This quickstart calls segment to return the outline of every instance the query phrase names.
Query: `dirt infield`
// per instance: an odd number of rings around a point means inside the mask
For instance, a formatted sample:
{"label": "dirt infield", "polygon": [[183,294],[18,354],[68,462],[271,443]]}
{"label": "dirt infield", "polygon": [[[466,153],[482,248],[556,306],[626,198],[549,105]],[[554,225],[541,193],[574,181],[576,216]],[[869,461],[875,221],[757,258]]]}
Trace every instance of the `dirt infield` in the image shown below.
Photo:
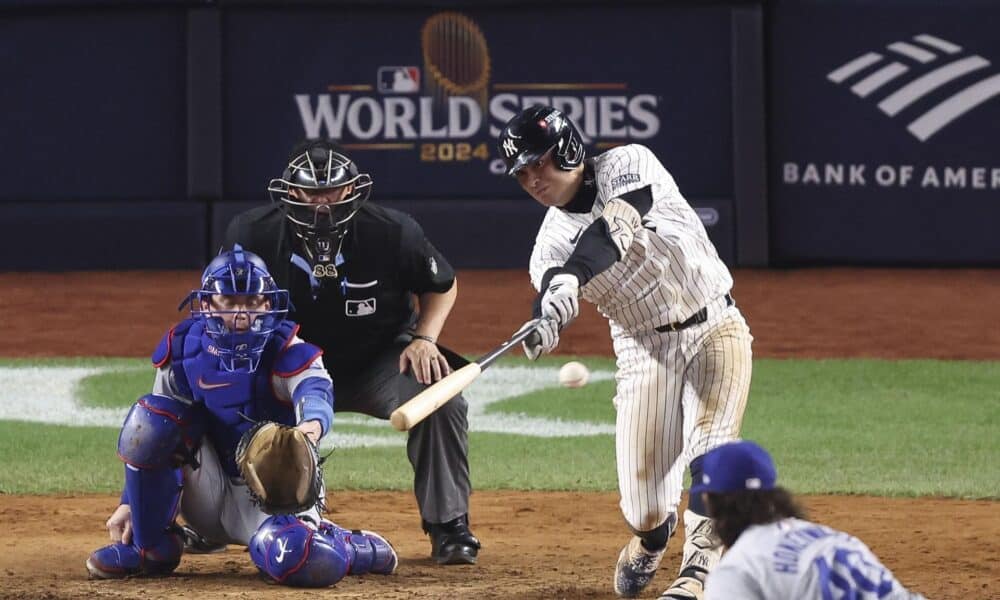
{"label": "dirt infield", "polygon": [[[102,525],[116,501],[110,496],[41,497],[0,496],[0,517],[7,531],[0,554],[0,598],[259,598],[296,598],[317,595],[351,598],[613,598],[610,580],[617,552],[628,536],[617,508],[617,494],[501,492],[478,491],[472,497],[472,522],[485,547],[476,567],[439,567],[432,564],[410,493],[331,493],[332,519],[345,526],[376,528],[396,544],[402,559],[397,575],[347,579],[325,592],[304,592],[271,586],[256,578],[247,554],[235,547],[220,555],[185,557],[176,574],[164,579],[99,582],[86,581],[83,561],[106,538]],[[825,270],[737,271],[734,293],[755,335],[754,354],[759,357],[854,357],[972,359],[1000,360],[1000,327],[978,318],[1000,304],[1000,270]],[[144,356],[176,317],[176,304],[197,280],[196,272],[157,273],[0,274],[0,356]],[[802,498],[814,518],[862,537],[903,581],[930,598],[997,598],[1000,579],[1000,504],[982,501],[813,496]],[[465,354],[484,351],[503,339],[524,320],[532,294],[523,271],[461,272],[459,301],[442,341]],[[589,308],[565,334],[561,350],[566,353],[611,354],[606,323]],[[673,539],[661,574],[644,597],[654,597],[674,572],[680,553],[680,540]]]}

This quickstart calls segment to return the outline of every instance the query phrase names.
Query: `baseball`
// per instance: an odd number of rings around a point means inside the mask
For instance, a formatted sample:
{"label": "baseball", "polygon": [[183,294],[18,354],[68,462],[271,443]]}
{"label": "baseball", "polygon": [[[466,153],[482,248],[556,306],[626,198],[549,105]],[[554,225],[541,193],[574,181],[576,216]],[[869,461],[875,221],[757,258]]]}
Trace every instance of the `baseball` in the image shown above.
{"label": "baseball", "polygon": [[560,369],[558,378],[561,385],[565,387],[573,388],[582,387],[588,382],[590,373],[585,365],[577,361],[570,361],[563,365]]}

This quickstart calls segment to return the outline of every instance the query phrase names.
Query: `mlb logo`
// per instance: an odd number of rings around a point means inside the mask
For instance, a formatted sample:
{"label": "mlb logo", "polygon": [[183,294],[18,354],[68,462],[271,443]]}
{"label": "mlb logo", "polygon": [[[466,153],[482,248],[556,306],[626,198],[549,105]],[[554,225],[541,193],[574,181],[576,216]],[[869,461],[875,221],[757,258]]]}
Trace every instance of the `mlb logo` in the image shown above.
{"label": "mlb logo", "polygon": [[419,67],[413,66],[384,66],[377,69],[379,93],[390,94],[417,93],[420,87],[420,71]]}
{"label": "mlb logo", "polygon": [[345,304],[345,314],[350,317],[358,317],[370,315],[376,313],[376,298],[368,298],[370,299],[356,300],[347,300]]}

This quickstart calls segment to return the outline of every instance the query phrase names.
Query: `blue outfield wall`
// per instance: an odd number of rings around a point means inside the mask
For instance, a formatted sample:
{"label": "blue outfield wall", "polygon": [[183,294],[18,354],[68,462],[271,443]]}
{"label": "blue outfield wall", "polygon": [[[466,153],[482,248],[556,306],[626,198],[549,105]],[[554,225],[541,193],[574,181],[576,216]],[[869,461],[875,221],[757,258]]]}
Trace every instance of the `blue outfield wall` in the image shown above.
{"label": "blue outfield wall", "polygon": [[771,259],[776,264],[1000,265],[1000,235],[995,234],[1000,212],[1000,44],[995,24],[1000,20],[1000,2],[828,1],[777,2],[769,11],[769,148]]}
{"label": "blue outfield wall", "polygon": [[562,3],[556,44],[548,12],[520,2],[447,2],[444,9],[404,0],[371,6],[346,2],[113,2],[0,0],[0,51],[14,59],[0,62],[0,78],[9,84],[0,98],[3,178],[0,199],[0,270],[198,268],[217,248],[221,229],[234,212],[266,201],[267,180],[280,174],[289,148],[304,137],[337,137],[375,181],[373,200],[411,213],[457,267],[524,268],[542,210],[499,172],[493,141],[500,125],[520,107],[540,102],[559,105],[581,124],[591,154],[626,142],[652,147],[696,208],[725,261],[734,266],[837,264],[892,265],[999,265],[1000,238],[991,231],[1000,219],[1000,39],[988,25],[1000,18],[1000,4],[981,1],[787,1]]}
{"label": "blue outfield wall", "polygon": [[[536,45],[523,40],[551,38],[551,24],[544,9],[495,2],[467,4],[468,11],[438,10],[412,2],[391,6],[217,2],[0,2],[1,45],[18,59],[0,64],[2,80],[20,82],[0,96],[0,123],[7,185],[0,189],[0,269],[196,268],[217,249],[221,230],[232,213],[266,200],[267,180],[280,174],[290,147],[305,137],[335,137],[375,180],[373,200],[411,213],[457,267],[525,267],[542,210],[502,174],[494,140],[500,126],[522,107],[537,103],[557,104],[579,123],[591,153],[634,141],[652,147],[675,177],[688,198],[704,210],[706,224],[726,261],[737,264],[736,205],[741,199],[763,205],[763,189],[746,175],[734,175],[734,163],[755,165],[763,175],[763,118],[736,101],[734,81],[762,100],[762,72],[734,77],[735,40],[761,57],[761,12],[755,3],[580,5],[562,15],[558,39],[563,48],[540,62]],[[747,260],[766,261],[766,240],[760,230],[753,234]]]}

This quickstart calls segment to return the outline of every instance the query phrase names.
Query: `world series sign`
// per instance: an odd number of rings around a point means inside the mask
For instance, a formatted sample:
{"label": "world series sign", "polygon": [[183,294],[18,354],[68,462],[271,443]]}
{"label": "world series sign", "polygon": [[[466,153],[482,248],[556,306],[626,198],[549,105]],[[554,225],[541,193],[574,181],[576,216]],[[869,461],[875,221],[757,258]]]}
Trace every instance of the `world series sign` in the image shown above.
{"label": "world series sign", "polygon": [[[269,12],[242,11],[227,20],[231,80],[229,148],[255,148],[264,138],[288,147],[300,138],[334,138],[372,176],[377,197],[481,197],[513,194],[513,184],[503,178],[503,164],[495,141],[502,125],[524,107],[543,103],[561,109],[579,126],[590,154],[632,142],[644,143],[658,154],[686,192],[723,198],[732,192],[728,37],[728,11],[724,8],[684,11],[654,7],[635,7],[627,11],[585,6],[560,15],[557,25],[547,12],[532,9],[393,13],[356,11],[348,18],[336,11],[315,10],[277,16]],[[233,189],[251,191],[235,163],[226,175]],[[272,171],[288,148],[267,149]],[[686,58],[691,51],[701,54],[696,65]],[[269,45],[253,41],[261,38],[273,40]]]}

